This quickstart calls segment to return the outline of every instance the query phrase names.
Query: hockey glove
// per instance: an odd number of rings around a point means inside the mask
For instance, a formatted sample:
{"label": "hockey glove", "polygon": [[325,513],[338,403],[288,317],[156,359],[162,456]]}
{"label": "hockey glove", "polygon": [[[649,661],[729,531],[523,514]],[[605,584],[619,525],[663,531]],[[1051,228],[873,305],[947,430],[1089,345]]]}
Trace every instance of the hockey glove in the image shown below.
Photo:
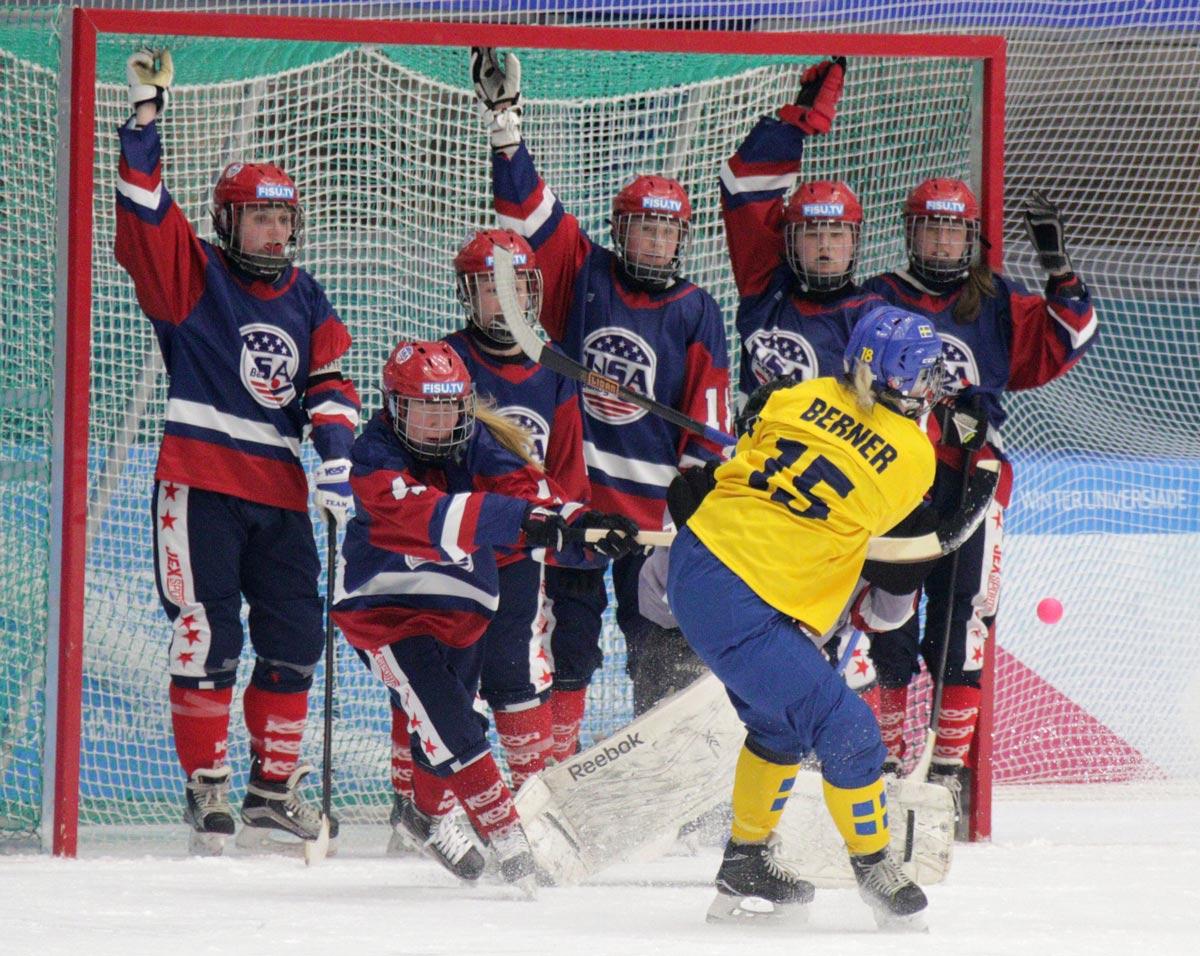
{"label": "hockey glove", "polygon": [[1043,269],[1052,274],[1062,274],[1073,270],[1065,248],[1064,229],[1058,208],[1041,191],[1034,191],[1024,204],[1023,217],[1027,233]]}
{"label": "hockey glove", "polygon": [[933,412],[941,430],[941,438],[939,444],[946,447],[954,447],[972,451],[983,447],[987,440],[988,424],[988,415],[978,392],[967,392],[959,395],[952,405],[940,403],[934,406]]}
{"label": "hockey glove", "polygon": [[682,528],[697,509],[705,497],[716,485],[714,473],[720,462],[710,461],[703,467],[697,466],[685,469],[671,481],[667,493],[667,508],[677,528]]}
{"label": "hockey glove", "polygon": [[735,433],[739,438],[752,430],[768,400],[775,391],[798,384],[797,380],[789,375],[784,375],[759,386],[747,400],[742,410],[735,419]]}
{"label": "hockey glove", "polygon": [[527,507],[521,523],[521,530],[525,536],[527,546],[531,548],[542,548],[560,550],[566,545],[568,527],[566,522],[558,511],[553,508],[531,504]]}
{"label": "hockey glove", "polygon": [[495,48],[489,47],[472,47],[470,54],[471,77],[480,112],[489,130],[491,146],[496,151],[517,146],[521,142],[520,126],[522,109],[519,104],[521,71],[519,58],[513,53],[506,54],[502,69]]}
{"label": "hockey glove", "polygon": [[609,532],[597,542],[588,542],[585,546],[610,559],[617,559],[643,549],[636,539],[640,528],[633,520],[623,515],[593,511],[588,511],[580,515],[570,526],[575,529],[601,529]]}
{"label": "hockey glove", "polygon": [[162,115],[169,100],[169,89],[174,79],[174,70],[171,55],[167,49],[155,49],[144,47],[128,58],[126,65],[126,74],[129,87],[129,102],[135,113],[141,104],[153,102],[156,110],[155,119]]}
{"label": "hockey glove", "polygon": [[846,57],[837,57],[819,63],[809,68],[802,76],[800,89],[795,103],[782,107],[779,114],[782,121],[795,126],[810,135],[824,134],[829,132],[836,114],[836,105],[843,91]]}
{"label": "hockey glove", "polygon": [[340,528],[348,521],[353,504],[353,497],[349,480],[351,468],[350,460],[343,458],[324,461],[314,470],[314,502],[321,517],[327,522],[332,518]]}

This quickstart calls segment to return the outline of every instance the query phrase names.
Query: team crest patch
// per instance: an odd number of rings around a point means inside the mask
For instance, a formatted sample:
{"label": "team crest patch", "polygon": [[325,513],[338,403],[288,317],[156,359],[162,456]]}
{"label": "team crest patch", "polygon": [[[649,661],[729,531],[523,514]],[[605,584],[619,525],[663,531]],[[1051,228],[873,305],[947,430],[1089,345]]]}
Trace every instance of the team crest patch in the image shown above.
{"label": "team crest patch", "polygon": [[544,463],[549,433],[549,425],[543,417],[529,408],[520,406],[508,406],[499,409],[500,414],[506,419],[529,432],[532,447],[526,448],[537,463]]}
{"label": "team crest patch", "polygon": [[[589,371],[621,384],[630,390],[653,398],[657,358],[648,343],[635,333],[623,328],[609,327],[594,331],[583,343],[583,363]],[[646,414],[645,410],[621,398],[602,384],[593,388],[585,383],[582,393],[583,406],[586,413],[597,419],[614,424],[626,424],[640,419]]]}
{"label": "team crest patch", "polygon": [[243,342],[240,371],[242,383],[259,404],[268,408],[283,408],[297,396],[294,382],[299,366],[299,353],[294,341],[287,333],[277,327],[264,324],[250,324],[239,329]]}
{"label": "team crest patch", "polygon": [[945,333],[941,333],[946,372],[943,392],[947,395],[955,395],[962,390],[964,380],[971,383],[978,383],[980,379],[977,363],[969,347],[961,340]]}
{"label": "team crest patch", "polygon": [[747,339],[745,345],[750,358],[750,367],[757,384],[764,384],[784,376],[791,376],[801,382],[818,377],[818,362],[815,351],[807,339],[797,333],[782,329],[764,329],[753,332]]}

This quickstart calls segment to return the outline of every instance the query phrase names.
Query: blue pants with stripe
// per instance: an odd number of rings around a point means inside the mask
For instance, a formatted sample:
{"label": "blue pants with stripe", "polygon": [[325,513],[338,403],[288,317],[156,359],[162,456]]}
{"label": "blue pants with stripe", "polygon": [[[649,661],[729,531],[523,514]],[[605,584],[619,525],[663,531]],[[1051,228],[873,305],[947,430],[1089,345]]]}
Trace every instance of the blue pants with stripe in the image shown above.
{"label": "blue pants with stripe", "polygon": [[851,691],[802,628],[792,619],[765,603],[686,527],[678,535],[669,554],[668,594],[670,605],[689,643],[725,686],[733,704],[747,728],[750,748],[781,763],[799,762],[810,750],[821,760],[823,777],[832,785],[846,789],[863,787],[877,779],[886,753],[877,723],[868,706]]}

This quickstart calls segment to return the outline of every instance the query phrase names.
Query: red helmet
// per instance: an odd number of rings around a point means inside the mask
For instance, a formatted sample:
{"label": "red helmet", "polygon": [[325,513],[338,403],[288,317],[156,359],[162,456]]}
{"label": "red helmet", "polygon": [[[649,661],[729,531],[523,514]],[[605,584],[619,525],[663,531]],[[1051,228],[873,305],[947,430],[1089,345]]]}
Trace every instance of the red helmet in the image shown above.
{"label": "red helmet", "polygon": [[[855,267],[863,217],[861,204],[851,189],[844,182],[817,181],[800,184],[784,207],[784,250],[786,261],[806,290],[832,290],[840,288],[851,281]],[[834,240],[818,254],[817,261],[809,263],[803,253],[803,238],[807,235],[820,235],[824,233]],[[835,237],[844,235],[849,239],[848,257],[840,254],[836,263],[829,258],[837,253]]]}
{"label": "red helmet", "polygon": [[[281,168],[270,164],[232,163],[224,169],[214,189],[212,207],[214,230],[227,255],[239,266],[254,276],[273,279],[292,263],[302,246],[304,227],[303,216],[295,183]],[[292,231],[279,253],[251,252],[241,248],[241,222],[245,210],[257,207],[286,207],[292,212]]]}
{"label": "red helmet", "polygon": [[[980,209],[978,201],[968,186],[960,180],[945,178],[932,178],[924,181],[909,194],[904,205],[907,248],[912,272],[918,278],[943,284],[965,278],[975,257],[980,229]],[[923,241],[931,227],[959,225],[966,231],[962,249],[939,249],[936,242],[927,244]]]}
{"label": "red helmet", "polygon": [[[650,288],[665,288],[679,273],[686,250],[692,212],[686,192],[676,180],[663,177],[642,175],[636,178],[619,192],[613,201],[611,224],[615,250],[629,276]],[[673,223],[677,226],[672,235],[643,240],[636,256],[629,253],[630,226],[664,222]]]}
{"label": "red helmet", "polygon": [[444,341],[403,341],[396,346],[384,366],[383,381],[386,414],[398,439],[421,460],[431,461],[449,458],[465,446],[473,433],[475,422],[475,390],[469,371],[460,356]]}
{"label": "red helmet", "polygon": [[496,345],[507,348],[515,344],[515,339],[504,318],[494,288],[494,268],[493,247],[498,245],[512,252],[517,279],[517,290],[527,324],[536,325],[540,315],[542,296],[542,279],[533,251],[526,240],[511,230],[493,229],[478,232],[460,249],[454,260],[458,297],[471,321],[482,335]]}

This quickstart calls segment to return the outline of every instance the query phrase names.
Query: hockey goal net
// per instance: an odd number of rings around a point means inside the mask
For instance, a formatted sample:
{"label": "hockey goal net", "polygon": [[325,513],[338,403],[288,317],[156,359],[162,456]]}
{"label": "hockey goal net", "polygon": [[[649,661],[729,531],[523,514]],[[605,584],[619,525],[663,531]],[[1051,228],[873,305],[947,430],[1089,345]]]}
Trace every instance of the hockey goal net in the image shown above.
{"label": "hockey goal net", "polygon": [[[892,267],[904,259],[896,209],[914,182],[934,174],[964,177],[980,191],[999,262],[1003,43],[998,38],[690,33],[403,23],[93,12],[77,16],[73,40],[76,102],[69,144],[73,156],[69,323],[60,374],[66,431],[55,434],[45,419],[50,391],[52,278],[34,269],[20,286],[2,359],[12,426],[5,435],[4,578],[23,603],[4,617],[0,832],[20,835],[40,828],[46,768],[58,754],[55,847],[71,852],[77,824],[177,823],[181,783],[172,745],[165,689],[165,622],[154,591],[147,504],[166,388],[153,337],[111,252],[118,124],[127,116],[123,64],[129,51],[146,42],[174,50],[178,80],[163,125],[165,183],[204,237],[212,237],[207,210],[214,175],[228,160],[252,156],[281,162],[299,183],[310,229],[302,263],[323,283],[356,339],[349,370],[372,412],[382,360],[400,335],[438,336],[461,325],[450,262],[468,230],[491,222],[487,145],[468,84],[466,47],[481,42],[521,53],[528,140],[545,178],[593,236],[603,239],[610,196],[636,171],[661,171],[680,178],[697,210],[688,272],[725,306],[733,349],[734,292],[718,212],[717,171],[758,117],[793,97],[803,67],[835,51],[854,58],[835,133],[809,145],[804,175],[849,180],[867,212],[861,277]],[[1072,504],[1124,495],[1127,484],[1161,497],[1182,463],[1153,464],[1171,448],[1133,444],[1146,457],[1120,458],[1111,442],[1084,440],[1033,405],[1013,417],[1019,479],[1032,489],[1010,512],[1005,605],[999,630],[996,771],[1002,781],[1081,781],[1193,777],[1198,759],[1129,685],[1128,668],[1141,666],[1139,614],[1157,614],[1164,597],[1145,587],[1150,566],[1185,565],[1179,518],[1148,521],[1143,533],[1071,523]],[[0,221],[14,236],[2,249],[6,276],[54,255],[55,72],[27,56],[4,54],[6,118],[0,121],[5,163],[41,185],[24,191],[29,206]],[[383,819],[388,798],[387,698],[343,645],[334,722],[335,806],[342,819]],[[606,665],[592,689],[584,743],[608,735],[632,716],[621,638],[611,622],[606,629]],[[49,552],[49,448],[62,439],[63,573]],[[1079,375],[1053,388],[1070,415],[1097,401],[1094,378]],[[1051,632],[1037,622],[1031,607],[1048,594],[1062,598],[1069,615]],[[1137,608],[1101,606],[1096,579],[1146,595]],[[314,692],[304,753],[314,759],[322,750],[320,694]],[[1121,615],[1121,638],[1090,639],[1096,614]],[[247,752],[236,694],[230,753]],[[44,631],[63,635],[48,663],[64,680],[47,680]],[[1094,571],[1086,578],[1070,572],[1083,548]],[[924,723],[919,695],[909,724],[914,741]],[[235,765],[235,792],[244,785],[245,767]],[[44,609],[62,607],[52,629]]]}

